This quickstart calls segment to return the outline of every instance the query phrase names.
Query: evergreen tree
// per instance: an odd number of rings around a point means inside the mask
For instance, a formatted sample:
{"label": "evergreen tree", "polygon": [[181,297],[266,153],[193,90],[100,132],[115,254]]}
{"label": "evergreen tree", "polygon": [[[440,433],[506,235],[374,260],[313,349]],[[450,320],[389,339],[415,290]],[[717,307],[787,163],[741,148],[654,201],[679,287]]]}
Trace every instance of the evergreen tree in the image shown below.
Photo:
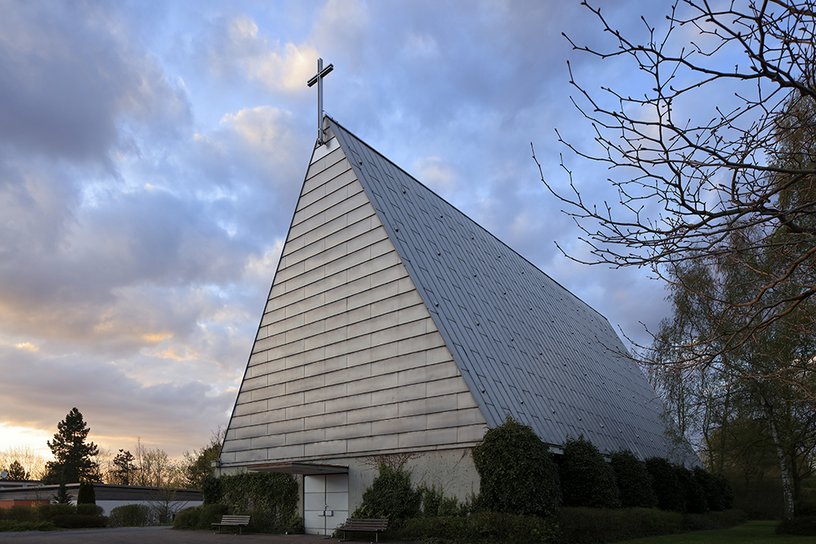
{"label": "evergreen tree", "polygon": [[561,500],[557,467],[551,457],[547,445],[543,443],[531,428],[508,417],[503,424],[487,431],[483,439],[473,450],[473,460],[481,481],[479,502],[480,506],[493,511],[527,515],[549,516],[556,512]]}
{"label": "evergreen tree", "polygon": [[29,479],[29,473],[27,472],[19,461],[15,460],[9,467],[8,472],[8,479],[12,481],[23,481]]}
{"label": "evergreen tree", "polygon": [[619,494],[613,469],[604,459],[596,446],[581,436],[577,439],[570,439],[565,443],[560,470],[562,495],[566,506],[577,506],[611,508],[620,506]]}
{"label": "evergreen tree", "polygon": [[44,481],[48,483],[70,483],[84,481],[99,482],[99,465],[91,458],[98,454],[98,447],[92,442],[86,442],[87,437],[90,430],[86,424],[80,411],[75,406],[58,425],[58,430],[51,441],[47,442],[55,460],[47,463]]}
{"label": "evergreen tree", "polygon": [[652,487],[651,479],[644,463],[636,458],[630,451],[621,451],[611,454],[610,465],[614,471],[619,491],[621,506],[626,507],[640,507],[651,508],[657,506],[657,498]]}
{"label": "evergreen tree", "polygon": [[114,457],[113,462],[114,468],[111,472],[113,483],[117,483],[123,485],[131,485],[134,474],[138,469],[134,462],[135,459],[129,450],[119,449],[119,453]]}

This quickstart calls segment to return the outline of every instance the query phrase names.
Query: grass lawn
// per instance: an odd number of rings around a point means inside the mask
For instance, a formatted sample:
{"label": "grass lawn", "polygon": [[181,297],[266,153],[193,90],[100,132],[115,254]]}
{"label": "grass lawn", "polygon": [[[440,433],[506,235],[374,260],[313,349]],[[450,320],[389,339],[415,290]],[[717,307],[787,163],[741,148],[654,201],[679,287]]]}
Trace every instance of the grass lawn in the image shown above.
{"label": "grass lawn", "polygon": [[727,529],[710,531],[698,531],[689,533],[654,537],[649,537],[619,542],[618,544],[700,544],[706,543],[717,544],[803,544],[813,542],[815,537],[809,536],[778,535],[774,533],[777,521],[752,521],[741,525]]}

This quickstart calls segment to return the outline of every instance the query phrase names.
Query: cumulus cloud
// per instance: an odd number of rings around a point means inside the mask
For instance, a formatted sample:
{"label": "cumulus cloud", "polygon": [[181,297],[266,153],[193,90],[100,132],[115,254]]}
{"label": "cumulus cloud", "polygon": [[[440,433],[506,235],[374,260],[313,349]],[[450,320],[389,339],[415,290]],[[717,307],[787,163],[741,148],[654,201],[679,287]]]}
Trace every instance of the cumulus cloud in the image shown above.
{"label": "cumulus cloud", "polygon": [[245,78],[262,86],[268,90],[291,93],[303,93],[304,85],[314,70],[317,53],[313,46],[306,44],[284,43],[261,32],[255,20],[249,16],[244,14],[218,20],[207,40],[208,62],[210,70],[221,77],[236,77]]}

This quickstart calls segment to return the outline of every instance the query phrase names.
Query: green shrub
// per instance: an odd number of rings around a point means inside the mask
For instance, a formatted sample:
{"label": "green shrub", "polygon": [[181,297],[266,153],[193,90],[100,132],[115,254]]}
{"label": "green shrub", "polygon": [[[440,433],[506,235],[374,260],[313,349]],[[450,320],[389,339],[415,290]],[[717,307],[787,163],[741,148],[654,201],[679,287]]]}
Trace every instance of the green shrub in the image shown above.
{"label": "green shrub", "polygon": [[649,474],[644,463],[636,458],[630,451],[622,451],[612,454],[610,464],[615,474],[616,481],[618,486],[620,502],[622,507],[636,507],[651,508],[657,506],[657,499],[654,492]]}
{"label": "green shrub", "polygon": [[77,498],[77,504],[95,504],[95,492],[93,484],[85,482],[81,482],[79,486]]}
{"label": "green shrub", "polygon": [[38,514],[38,509],[28,506],[17,505],[5,510],[5,519],[10,521],[21,522],[33,522],[42,519]]}
{"label": "green shrub", "polygon": [[154,521],[152,512],[149,506],[141,504],[129,504],[116,507],[111,510],[109,518],[109,525],[112,527],[140,527],[152,525]]}
{"label": "green shrub", "polygon": [[488,431],[482,440],[473,450],[473,459],[480,478],[480,506],[493,512],[508,512],[523,515],[548,516],[555,512],[561,501],[557,467],[552,460],[547,447],[529,427],[508,418],[503,424]]}
{"label": "green shrub", "polygon": [[248,472],[220,477],[222,495],[222,503],[226,505],[233,514],[251,514],[250,529],[257,532],[268,532],[279,533],[284,532],[289,521],[297,512],[298,497],[299,495],[297,482],[289,475],[280,473],[262,472]]}
{"label": "green shrub", "polygon": [[723,474],[715,474],[713,476],[718,487],[717,493],[722,499],[722,509],[726,510],[734,508],[734,493],[728,480]]}
{"label": "green shrub", "polygon": [[609,509],[576,507],[565,507],[560,510],[558,520],[562,535],[562,541],[571,544],[591,544],[681,532],[685,529],[681,513],[642,508]]}
{"label": "green shrub", "polygon": [[729,500],[729,495],[733,501],[727,482],[724,478],[716,476],[697,466],[693,471],[693,476],[703,491],[708,509],[712,511],[723,511],[730,507]]}
{"label": "green shrub", "polygon": [[403,469],[381,464],[377,475],[369,488],[364,491],[362,503],[358,509],[351,517],[385,517],[391,520],[401,520],[414,517],[419,513],[422,491],[412,489],[410,472]]}
{"label": "green shrub", "polygon": [[565,443],[560,466],[560,475],[562,496],[565,506],[584,506],[589,507],[612,508],[620,505],[613,468],[606,463],[598,449],[594,445],[582,437],[571,439]]}
{"label": "green shrub", "polygon": [[78,504],[76,507],[76,514],[86,515],[99,516],[103,514],[104,510],[100,507],[93,503],[86,503],[82,504]]}
{"label": "green shrub", "polygon": [[191,508],[186,508],[178,512],[173,522],[173,529],[195,529],[199,528],[199,523],[201,511],[201,507],[189,507]]}
{"label": "green shrub", "polygon": [[77,509],[76,506],[69,504],[43,504],[37,506],[36,510],[38,519],[44,521],[52,521],[57,515],[72,515],[77,513]]}
{"label": "green shrub", "polygon": [[816,516],[807,516],[805,517],[797,517],[791,520],[786,520],[780,523],[776,528],[776,534],[788,534],[806,536],[816,536]]}
{"label": "green shrub", "polygon": [[229,509],[227,505],[223,504],[206,504],[199,507],[198,523],[197,528],[202,529],[211,529],[212,523],[216,523],[220,521],[222,516],[229,513]]}
{"label": "green shrub", "polygon": [[442,489],[437,489],[435,485],[428,487],[423,485],[418,488],[421,498],[421,514],[427,516],[447,516],[464,515],[467,513],[460,504],[458,498],[445,496]]}
{"label": "green shrub", "polygon": [[17,521],[6,519],[2,519],[0,522],[0,532],[21,531],[47,531],[56,529],[56,527],[53,523],[46,521]]}
{"label": "green shrub", "polygon": [[690,470],[682,466],[674,466],[677,478],[680,483],[683,500],[683,511],[690,513],[704,513],[709,510],[707,504],[705,492],[701,485]]}
{"label": "green shrub", "polygon": [[202,480],[202,491],[204,504],[215,504],[221,502],[223,493],[222,492],[221,479],[217,478],[210,474],[209,474]]}
{"label": "green shrub", "polygon": [[55,516],[52,523],[58,527],[63,528],[96,528],[105,527],[107,524],[108,518],[102,516],[74,514],[68,514]]}
{"label": "green shrub", "polygon": [[673,465],[665,459],[654,457],[646,460],[645,464],[651,478],[653,489],[657,498],[657,505],[659,509],[681,512],[685,509],[685,500],[682,488]]}
{"label": "green shrub", "polygon": [[546,544],[558,542],[558,527],[552,518],[546,519],[536,516],[526,516],[486,511],[475,513],[466,517],[458,516],[419,517],[406,520],[400,528],[388,532],[389,537],[402,540],[423,540],[423,542],[450,542],[466,544],[488,543],[493,544],[505,543],[510,544]]}
{"label": "green shrub", "polygon": [[305,531],[305,529],[303,517],[298,514],[294,514],[288,521],[286,525],[285,534],[303,534]]}

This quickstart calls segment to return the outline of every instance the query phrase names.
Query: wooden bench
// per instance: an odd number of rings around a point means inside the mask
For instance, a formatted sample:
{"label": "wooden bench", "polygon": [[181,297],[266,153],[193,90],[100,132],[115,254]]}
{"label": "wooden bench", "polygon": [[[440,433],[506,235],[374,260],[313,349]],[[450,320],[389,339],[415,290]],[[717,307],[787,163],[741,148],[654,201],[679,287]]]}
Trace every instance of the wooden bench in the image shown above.
{"label": "wooden bench", "polygon": [[238,531],[238,534],[242,534],[242,528],[248,526],[250,519],[250,515],[223,515],[220,522],[211,524],[214,531],[217,526],[220,534],[222,527],[237,527]]}
{"label": "wooden bench", "polygon": [[337,531],[343,533],[343,540],[345,540],[345,533],[350,532],[354,532],[373,533],[375,536],[375,541],[378,542],[378,533],[386,531],[388,523],[388,518],[350,518],[343,524],[337,527]]}

